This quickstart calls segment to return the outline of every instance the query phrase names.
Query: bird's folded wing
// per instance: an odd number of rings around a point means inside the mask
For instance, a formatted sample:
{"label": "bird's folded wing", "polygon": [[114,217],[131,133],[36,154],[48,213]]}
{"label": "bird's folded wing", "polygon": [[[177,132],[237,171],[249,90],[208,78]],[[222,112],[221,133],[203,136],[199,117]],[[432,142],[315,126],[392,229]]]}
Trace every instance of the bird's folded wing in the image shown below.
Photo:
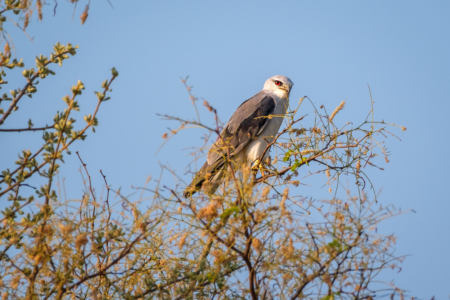
{"label": "bird's folded wing", "polygon": [[232,156],[238,153],[253,139],[261,132],[270,120],[264,117],[273,114],[276,105],[275,101],[270,94],[265,91],[260,92],[240,105],[236,111],[232,116],[221,134],[221,138],[213,145],[208,154],[207,162],[210,166],[212,164],[226,155],[227,151],[224,146],[229,147],[229,151]]}

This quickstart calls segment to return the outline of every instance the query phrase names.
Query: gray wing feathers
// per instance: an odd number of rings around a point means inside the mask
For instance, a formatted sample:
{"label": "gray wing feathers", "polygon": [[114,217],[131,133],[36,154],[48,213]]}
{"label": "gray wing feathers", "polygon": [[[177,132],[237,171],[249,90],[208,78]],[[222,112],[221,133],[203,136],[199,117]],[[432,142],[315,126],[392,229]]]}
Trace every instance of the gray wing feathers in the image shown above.
{"label": "gray wing feathers", "polygon": [[[228,145],[232,147],[230,151],[232,156],[240,152],[248,143],[250,140],[255,138],[265,127],[269,120],[266,118],[257,118],[272,114],[275,108],[275,102],[271,95],[264,91],[260,92],[240,105],[236,111],[232,116],[222,132],[221,137],[226,141]],[[210,165],[225,155],[222,153],[221,140],[219,140],[211,149],[208,155],[207,161]]]}
{"label": "gray wing feathers", "polygon": [[[262,91],[255,95],[251,98],[243,102],[237,109],[228,122],[225,128],[228,128],[229,132],[234,133],[240,127],[243,122],[254,114],[256,110],[263,106],[265,111],[275,108],[275,103],[272,97],[265,91]],[[273,103],[273,107],[269,107],[271,106],[271,102]]]}

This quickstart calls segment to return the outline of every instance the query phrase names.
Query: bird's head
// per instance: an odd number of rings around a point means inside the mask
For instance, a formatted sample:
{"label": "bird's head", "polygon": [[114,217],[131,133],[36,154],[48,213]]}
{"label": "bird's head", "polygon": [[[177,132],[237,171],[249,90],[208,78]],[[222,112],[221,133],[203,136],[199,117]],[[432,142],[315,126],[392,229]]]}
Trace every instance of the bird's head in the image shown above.
{"label": "bird's head", "polygon": [[293,85],[294,85],[292,81],[287,77],[281,75],[277,75],[270,78],[266,81],[264,85],[263,90],[267,90],[271,91],[276,92],[282,91],[288,95],[289,95]]}

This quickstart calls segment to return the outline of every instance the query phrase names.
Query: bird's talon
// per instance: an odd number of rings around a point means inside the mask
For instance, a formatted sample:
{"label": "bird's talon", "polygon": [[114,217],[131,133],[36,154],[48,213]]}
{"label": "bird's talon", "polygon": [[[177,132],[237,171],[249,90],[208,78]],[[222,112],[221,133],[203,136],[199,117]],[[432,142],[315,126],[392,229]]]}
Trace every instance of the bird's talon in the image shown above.
{"label": "bird's talon", "polygon": [[255,177],[257,173],[258,173],[259,165],[259,160],[256,160],[251,169],[252,171],[252,173]]}
{"label": "bird's talon", "polygon": [[258,158],[254,163],[252,167],[252,172],[256,177],[257,172],[259,171],[261,172],[261,176],[264,177],[265,175],[264,169],[264,165]]}

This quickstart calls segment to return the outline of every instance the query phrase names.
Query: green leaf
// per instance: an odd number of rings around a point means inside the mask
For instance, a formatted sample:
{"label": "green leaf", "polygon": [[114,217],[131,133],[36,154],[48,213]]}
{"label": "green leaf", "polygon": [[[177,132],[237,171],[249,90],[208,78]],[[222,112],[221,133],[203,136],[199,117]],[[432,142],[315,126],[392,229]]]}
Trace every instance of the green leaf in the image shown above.
{"label": "green leaf", "polygon": [[290,158],[291,154],[291,150],[288,150],[285,154],[284,158],[283,159],[284,162],[288,161]]}
{"label": "green leaf", "polygon": [[112,68],[111,73],[112,71],[112,76],[115,77],[117,77],[119,75],[118,71],[114,68]]}
{"label": "green leaf", "polygon": [[308,161],[306,157],[302,157],[302,163],[308,165],[309,167],[309,165]]}
{"label": "green leaf", "polygon": [[224,211],[220,216],[221,220],[222,219],[229,217],[232,213],[238,213],[240,210],[238,206],[233,206],[229,208]]}
{"label": "green leaf", "polygon": [[342,250],[342,246],[338,240],[334,239],[333,241],[327,244],[329,246],[327,247],[333,248],[339,251]]}
{"label": "green leaf", "polygon": [[302,165],[302,161],[301,163],[297,158],[295,161],[295,162],[291,167],[291,171],[295,171],[298,167]]}

